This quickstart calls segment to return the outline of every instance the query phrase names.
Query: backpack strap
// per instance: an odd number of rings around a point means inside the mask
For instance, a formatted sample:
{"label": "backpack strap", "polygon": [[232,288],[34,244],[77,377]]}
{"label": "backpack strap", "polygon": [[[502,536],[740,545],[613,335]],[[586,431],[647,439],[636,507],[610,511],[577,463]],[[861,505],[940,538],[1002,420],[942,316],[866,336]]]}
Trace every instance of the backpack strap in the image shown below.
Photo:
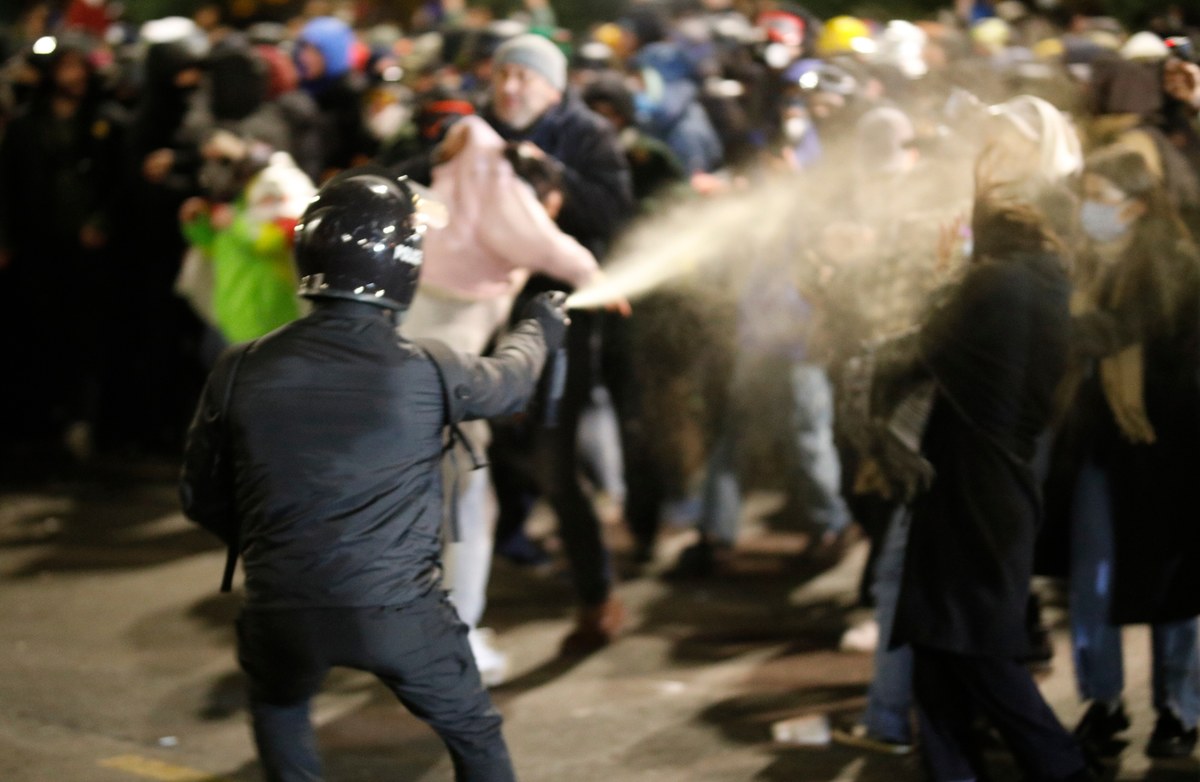
{"label": "backpack strap", "polygon": [[420,339],[413,342],[431,359],[438,377],[446,413],[447,432],[442,451],[449,457],[455,481],[450,488],[449,516],[451,537],[454,542],[459,542],[461,538],[457,515],[458,505],[459,475],[456,443],[461,444],[470,457],[472,471],[484,468],[489,465],[469,438],[458,425],[462,418],[461,405],[457,403],[451,391],[452,385],[446,376],[462,365],[455,352],[443,342],[433,339]]}
{"label": "backpack strap", "polygon": [[[219,441],[217,449],[218,459],[226,459],[230,446],[228,436],[228,414],[231,404],[235,380],[243,359],[258,340],[254,340],[234,349],[234,356],[229,363],[230,369],[226,378],[218,416],[215,422]],[[238,525],[228,547],[225,567],[220,589],[224,594],[231,591],[236,564],[240,551],[240,525]]]}

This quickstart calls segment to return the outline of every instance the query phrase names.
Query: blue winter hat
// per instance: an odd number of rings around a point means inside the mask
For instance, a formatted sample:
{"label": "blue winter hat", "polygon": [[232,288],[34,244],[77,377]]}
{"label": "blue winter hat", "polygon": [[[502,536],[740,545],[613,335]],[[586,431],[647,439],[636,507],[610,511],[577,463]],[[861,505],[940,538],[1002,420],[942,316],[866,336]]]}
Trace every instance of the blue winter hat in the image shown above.
{"label": "blue winter hat", "polygon": [[507,41],[496,50],[493,59],[494,68],[511,63],[526,67],[542,76],[559,91],[565,90],[567,83],[567,59],[561,50],[547,38],[533,33],[527,33],[515,37]]}
{"label": "blue winter hat", "polygon": [[[354,39],[354,33],[346,23],[334,17],[315,17],[304,26],[297,40],[297,44],[310,44],[320,52],[325,62],[325,77],[332,78],[340,77],[351,70],[351,56]],[[309,74],[301,74],[304,79],[312,78]]]}

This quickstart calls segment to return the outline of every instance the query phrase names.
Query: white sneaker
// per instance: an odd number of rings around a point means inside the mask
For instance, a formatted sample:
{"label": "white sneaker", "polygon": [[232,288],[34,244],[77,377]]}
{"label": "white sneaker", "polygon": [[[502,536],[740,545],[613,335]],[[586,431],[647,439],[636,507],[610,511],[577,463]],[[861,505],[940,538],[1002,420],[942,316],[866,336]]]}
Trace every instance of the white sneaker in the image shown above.
{"label": "white sneaker", "polygon": [[849,628],[842,635],[839,646],[842,651],[849,652],[870,653],[875,651],[879,642],[879,628],[877,622],[871,617]]}
{"label": "white sneaker", "polygon": [[468,632],[468,641],[483,683],[487,687],[497,686],[506,680],[508,672],[508,656],[495,648],[494,643],[495,634],[490,628],[476,628]]}

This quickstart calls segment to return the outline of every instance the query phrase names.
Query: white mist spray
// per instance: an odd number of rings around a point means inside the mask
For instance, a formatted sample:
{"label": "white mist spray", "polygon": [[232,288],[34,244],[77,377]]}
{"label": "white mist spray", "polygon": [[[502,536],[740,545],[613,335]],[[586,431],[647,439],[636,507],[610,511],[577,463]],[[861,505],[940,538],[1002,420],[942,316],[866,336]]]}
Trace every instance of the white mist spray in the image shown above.
{"label": "white mist spray", "polygon": [[605,268],[606,276],[596,284],[582,288],[569,297],[567,307],[583,309],[601,307],[621,299],[634,299],[664,284],[695,274],[711,264],[737,264],[745,261],[749,251],[767,249],[785,235],[788,223],[796,216],[802,188],[801,180],[792,176],[772,179],[749,189],[702,200],[691,200],[677,203],[637,225],[621,240]]}

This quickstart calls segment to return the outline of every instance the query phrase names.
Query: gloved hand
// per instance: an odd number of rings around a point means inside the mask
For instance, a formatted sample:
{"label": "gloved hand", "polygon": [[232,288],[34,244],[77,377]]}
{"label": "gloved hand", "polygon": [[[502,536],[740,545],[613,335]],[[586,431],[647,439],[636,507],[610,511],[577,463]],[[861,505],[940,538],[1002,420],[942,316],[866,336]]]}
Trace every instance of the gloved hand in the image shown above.
{"label": "gloved hand", "polygon": [[908,504],[932,486],[936,473],[931,463],[921,454],[912,450],[890,428],[885,428],[881,431],[876,456],[890,489],[889,498]]}
{"label": "gloved hand", "polygon": [[542,327],[548,353],[552,353],[560,348],[564,341],[567,328],[570,324],[566,308],[567,294],[557,291],[550,291],[539,294],[526,305],[522,318],[536,320]]}

